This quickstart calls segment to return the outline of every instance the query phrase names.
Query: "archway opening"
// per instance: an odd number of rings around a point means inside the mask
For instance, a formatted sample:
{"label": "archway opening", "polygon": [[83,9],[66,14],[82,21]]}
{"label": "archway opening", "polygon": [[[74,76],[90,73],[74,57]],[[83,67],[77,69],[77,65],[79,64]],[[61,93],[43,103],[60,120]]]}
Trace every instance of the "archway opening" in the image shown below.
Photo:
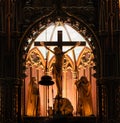
{"label": "archway opening", "polygon": [[[91,39],[92,41],[91,37],[85,37],[86,29],[84,28],[80,29],[82,30],[77,31],[72,27],[70,23],[66,23],[61,21],[57,21],[48,24],[47,27],[41,26],[40,28],[41,32],[33,31],[32,33],[33,37],[26,38],[29,43],[29,48],[26,59],[26,68],[27,66],[26,73],[27,77],[25,79],[25,115],[32,116],[49,116],[49,111],[48,113],[49,108],[53,108],[54,100],[57,94],[57,89],[55,79],[53,76],[52,72],[53,68],[52,66],[55,60],[55,55],[43,46],[37,46],[36,47],[35,42],[39,41],[39,45],[41,41],[42,42],[50,42],[51,46],[48,47],[52,50],[53,50],[55,46],[51,44],[58,43],[58,31],[62,31],[62,42],[67,42],[67,46],[62,46],[62,51],[64,52],[72,47],[70,42],[85,42],[86,45],[82,46],[77,46],[73,49],[66,53],[64,59],[64,63],[62,67],[62,96],[63,98],[67,98],[70,102],[73,108],[73,112],[72,113],[75,117],[76,115],[83,116],[88,116],[89,114],[80,113],[78,110],[78,106],[82,105],[81,104],[80,98],[81,98],[80,94],[82,90],[81,88],[80,91],[76,85],[76,82],[80,80],[81,77],[86,77],[89,82],[90,86],[91,99],[87,97],[87,102],[92,101],[92,105],[90,105],[92,111],[91,115],[96,115],[97,113],[96,90],[96,79],[92,76],[95,72],[93,68],[95,64],[93,60],[94,59],[93,50],[90,45]],[[46,74],[50,76],[51,76],[53,81],[54,81],[54,85],[47,87],[49,86],[43,86],[37,83],[41,80],[41,77]],[[33,89],[29,86],[31,81],[34,77],[36,79],[35,84]],[[84,110],[89,110],[89,105],[90,104],[86,104],[88,108]],[[37,91],[35,89],[36,89],[37,87]]]}

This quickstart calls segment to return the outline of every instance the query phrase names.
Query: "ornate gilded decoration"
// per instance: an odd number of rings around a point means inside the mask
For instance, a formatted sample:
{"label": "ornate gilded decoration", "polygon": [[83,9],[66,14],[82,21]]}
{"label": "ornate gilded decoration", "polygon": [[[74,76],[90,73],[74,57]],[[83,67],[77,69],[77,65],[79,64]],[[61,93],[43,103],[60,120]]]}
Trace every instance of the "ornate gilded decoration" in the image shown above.
{"label": "ornate gilded decoration", "polygon": [[83,51],[83,53],[82,53],[80,58],[79,61],[80,59],[79,67],[81,68],[82,67],[86,68],[88,66],[93,66],[94,62],[93,64],[93,60],[94,56],[90,49],[85,48]]}
{"label": "ornate gilded decoration", "polygon": [[26,62],[26,66],[31,66],[38,67],[42,66],[43,68],[44,64],[43,66],[43,61],[41,57],[40,52],[36,49],[34,49],[30,51],[27,58]]}

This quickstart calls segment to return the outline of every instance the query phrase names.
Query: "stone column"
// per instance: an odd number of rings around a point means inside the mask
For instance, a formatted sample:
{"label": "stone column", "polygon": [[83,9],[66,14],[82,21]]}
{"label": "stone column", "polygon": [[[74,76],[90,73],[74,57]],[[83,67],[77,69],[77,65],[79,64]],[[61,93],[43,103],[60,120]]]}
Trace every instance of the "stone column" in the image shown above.
{"label": "stone column", "polygon": [[1,99],[0,104],[0,115],[1,123],[20,123],[21,121],[21,83],[19,79],[15,78],[0,78],[0,101]]}

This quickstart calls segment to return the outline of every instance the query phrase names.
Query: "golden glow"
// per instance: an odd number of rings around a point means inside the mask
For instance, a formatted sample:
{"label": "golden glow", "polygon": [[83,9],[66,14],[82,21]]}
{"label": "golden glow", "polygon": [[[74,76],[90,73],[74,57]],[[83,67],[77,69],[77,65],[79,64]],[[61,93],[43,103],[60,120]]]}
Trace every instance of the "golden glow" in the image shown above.
{"label": "golden glow", "polygon": [[[81,65],[81,61],[85,62],[87,57],[80,57],[84,55],[85,55],[85,49],[87,49],[91,50],[90,47],[87,42],[82,35],[81,36],[78,32],[68,25],[60,25],[56,27],[56,31],[53,31],[55,25],[53,24],[41,33],[35,40],[36,41],[51,41],[51,44],[53,41],[57,41],[57,31],[62,29],[63,33],[63,41],[69,41],[67,42],[74,41],[85,41],[87,45],[85,46],[76,47],[73,51],[68,52],[65,57],[65,63],[62,75],[62,94],[63,98],[65,98],[69,99],[73,107],[73,115],[76,115],[78,96],[75,83],[77,79],[78,79],[82,76],[87,76],[89,82],[90,81],[91,82],[92,90],[93,111],[94,116],[97,113],[96,108],[96,80],[92,75],[94,71],[91,67],[91,65],[87,65],[84,67],[80,67]],[[36,100],[32,105],[29,99],[29,85],[31,77],[34,76],[37,78],[37,82],[41,81],[41,77],[45,74],[46,54],[48,52],[43,46],[37,47],[35,47],[33,43],[28,54],[27,61],[28,65],[27,67],[26,74],[28,75],[25,80],[25,105],[26,109],[25,111],[27,116],[36,116],[35,107],[37,107],[36,104]],[[47,87],[39,85],[39,103],[40,107],[39,112],[40,112],[40,116],[48,116],[48,111],[49,107],[53,107],[54,99],[57,93],[56,82],[55,84],[49,87],[49,91]],[[55,55],[50,52],[48,56],[47,55],[48,61],[47,65],[48,69],[47,74],[51,76],[53,81],[55,82],[53,76],[52,71],[52,67],[51,67],[54,61],[54,56]],[[85,116],[89,116],[92,112],[92,110],[90,106],[86,103],[85,104],[84,104],[86,108],[85,107],[86,113],[85,111]],[[62,51],[65,51],[71,47],[69,46],[64,46]],[[37,99],[36,95],[31,95],[31,100],[35,100]],[[53,50],[54,46],[50,46],[51,50]],[[77,72],[75,71],[75,67],[77,67]],[[32,52],[33,53],[31,59],[30,57]]]}

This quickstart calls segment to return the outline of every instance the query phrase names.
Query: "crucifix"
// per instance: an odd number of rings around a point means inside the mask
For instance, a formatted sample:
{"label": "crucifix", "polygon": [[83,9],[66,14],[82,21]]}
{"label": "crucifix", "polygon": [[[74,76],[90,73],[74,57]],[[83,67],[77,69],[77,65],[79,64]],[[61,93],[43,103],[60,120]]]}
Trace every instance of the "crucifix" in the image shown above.
{"label": "crucifix", "polygon": [[[62,39],[62,31],[58,31],[58,42],[45,42],[43,43],[47,46],[58,46],[62,51],[62,46],[73,46],[79,41],[73,42],[63,42]],[[37,42],[34,42],[34,46],[42,46],[39,41],[35,41]],[[86,42],[85,41],[81,41],[79,45],[77,46],[85,46],[86,44]]]}
{"label": "crucifix", "polygon": [[[62,31],[58,31],[58,42],[41,42],[37,41],[33,44],[36,46],[43,46],[50,51],[55,55],[55,63],[53,65],[53,77],[55,78],[57,87],[57,95],[60,97],[62,97],[62,66],[64,58],[64,54],[65,54],[69,51],[76,47],[77,46],[85,46],[86,44],[87,43],[83,41],[79,42],[81,41],[77,42],[79,41],[73,42],[63,42],[62,39]],[[62,50],[62,46],[72,46],[71,48],[64,52]],[[46,46],[56,46],[54,49],[54,51],[52,50],[48,47]]]}

